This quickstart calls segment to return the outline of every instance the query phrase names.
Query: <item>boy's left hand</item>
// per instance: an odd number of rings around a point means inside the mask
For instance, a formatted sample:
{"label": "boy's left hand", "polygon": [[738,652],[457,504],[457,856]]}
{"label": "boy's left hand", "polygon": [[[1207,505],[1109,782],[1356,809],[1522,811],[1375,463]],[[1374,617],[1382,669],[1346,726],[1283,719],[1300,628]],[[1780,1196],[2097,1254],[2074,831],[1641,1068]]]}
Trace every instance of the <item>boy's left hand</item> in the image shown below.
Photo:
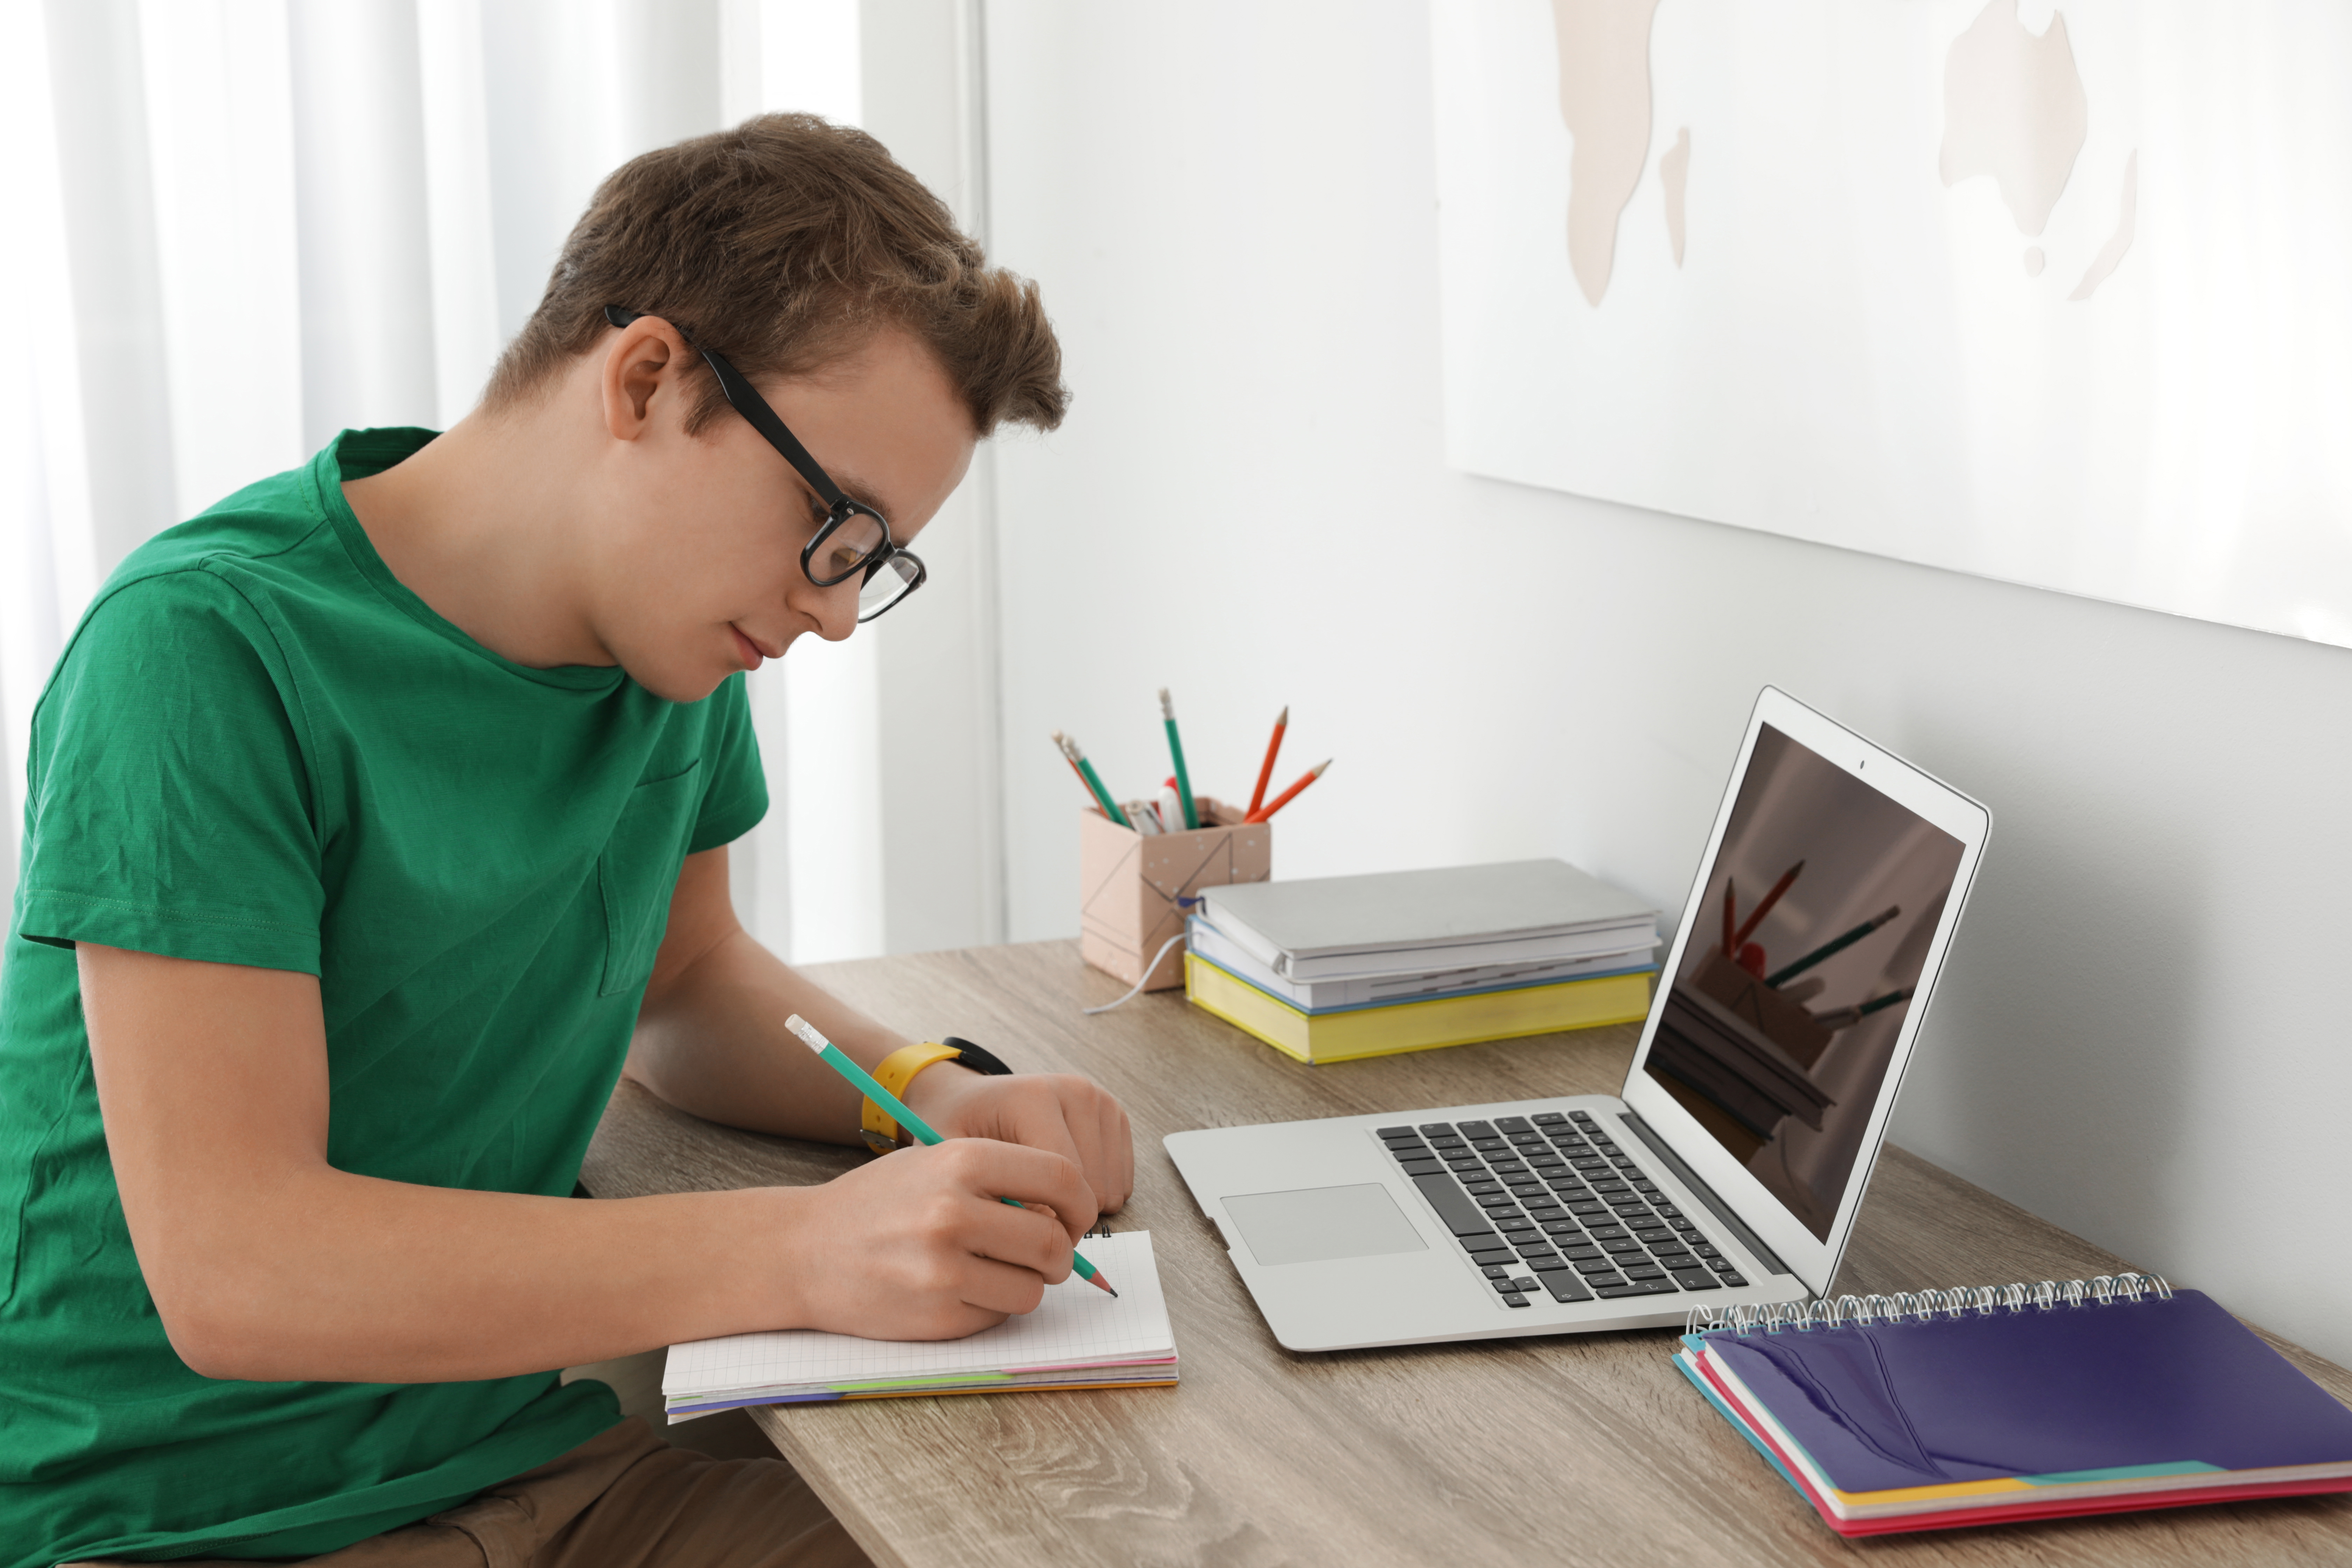
{"label": "boy's left hand", "polygon": [[1027,1145],[1058,1153],[1076,1163],[1092,1187],[1103,1213],[1117,1212],[1132,1193],[1134,1167],[1129,1118],[1116,1099],[1086,1077],[1073,1074],[982,1075],[951,1062],[943,1062],[918,1073],[903,1096],[908,1107],[946,1137],[979,1137]]}

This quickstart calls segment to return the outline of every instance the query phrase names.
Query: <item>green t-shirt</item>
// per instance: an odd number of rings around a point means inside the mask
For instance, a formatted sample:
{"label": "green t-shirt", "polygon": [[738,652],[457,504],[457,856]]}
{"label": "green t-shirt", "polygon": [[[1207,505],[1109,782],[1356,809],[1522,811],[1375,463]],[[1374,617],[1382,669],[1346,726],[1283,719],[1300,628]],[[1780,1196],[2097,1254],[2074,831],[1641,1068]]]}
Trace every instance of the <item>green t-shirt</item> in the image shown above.
{"label": "green t-shirt", "polygon": [[110,1164],[79,1005],[73,942],[319,975],[331,1085],[329,1160],[344,1172],[450,1188],[567,1195],[620,1068],[684,857],[739,837],[764,814],[767,795],[740,676],[698,704],[660,700],[611,668],[521,668],[470,640],[392,577],[346,505],[338,484],[396,464],[433,437],[424,430],[349,431],[305,467],[258,483],[136,551],[107,584],[66,649],[34,716],[21,879],[0,978],[0,1565],[19,1568],[79,1556],[289,1556],[325,1552],[443,1509],[576,1446],[619,1419],[609,1389],[548,1373],[462,1384],[403,1385],[208,1381],[173,1354],[134,1257]]}

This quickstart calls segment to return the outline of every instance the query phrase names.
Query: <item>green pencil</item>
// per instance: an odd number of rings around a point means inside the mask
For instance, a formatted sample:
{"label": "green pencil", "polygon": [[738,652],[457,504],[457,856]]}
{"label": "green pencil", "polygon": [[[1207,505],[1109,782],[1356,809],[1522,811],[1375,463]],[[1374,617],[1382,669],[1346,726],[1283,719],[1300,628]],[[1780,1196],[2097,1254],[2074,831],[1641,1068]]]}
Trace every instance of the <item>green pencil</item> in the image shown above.
{"label": "green pencil", "polygon": [[1906,987],[1876,997],[1864,1004],[1816,1016],[1815,1022],[1823,1028],[1833,1032],[1853,1026],[1865,1017],[1910,999],[1916,988]]}
{"label": "green pencil", "polygon": [[[945,1139],[796,1013],[786,1019],[786,1027],[829,1066],[874,1101],[926,1145],[936,1145]],[[1116,1298],[1118,1293],[1087,1259],[1073,1250],[1073,1268],[1081,1278]],[[1025,1206],[1008,1195],[999,1201],[1015,1207]]]}
{"label": "green pencil", "polygon": [[1888,923],[1900,914],[1899,906],[1894,906],[1766,977],[1765,984],[1775,988],[1839,952]]}
{"label": "green pencil", "polygon": [[1181,742],[1169,689],[1162,687],[1159,692],[1165,730],[1172,758],[1181,810],[1186,829],[1196,829],[1201,826],[1190,784]]}
{"label": "green pencil", "polygon": [[1131,829],[1133,825],[1112,798],[1093,767],[1075,741],[1060,731],[1055,731],[1053,738],[1094,795],[1108,818]]}

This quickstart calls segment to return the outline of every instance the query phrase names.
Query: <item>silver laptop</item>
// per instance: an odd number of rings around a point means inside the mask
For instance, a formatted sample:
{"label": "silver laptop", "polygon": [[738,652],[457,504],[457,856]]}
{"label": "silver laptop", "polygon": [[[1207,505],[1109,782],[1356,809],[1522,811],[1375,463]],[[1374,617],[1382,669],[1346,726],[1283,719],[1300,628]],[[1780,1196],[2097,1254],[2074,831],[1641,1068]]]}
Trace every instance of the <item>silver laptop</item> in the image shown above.
{"label": "silver laptop", "polygon": [[1626,1079],[1619,1096],[1549,1096],[1532,1080],[1524,1100],[1171,1134],[1164,1143],[1283,1346],[1306,1351],[1671,1325],[1699,1306],[1795,1302],[1830,1288],[1990,827],[1984,806],[1769,687],[1753,712]]}

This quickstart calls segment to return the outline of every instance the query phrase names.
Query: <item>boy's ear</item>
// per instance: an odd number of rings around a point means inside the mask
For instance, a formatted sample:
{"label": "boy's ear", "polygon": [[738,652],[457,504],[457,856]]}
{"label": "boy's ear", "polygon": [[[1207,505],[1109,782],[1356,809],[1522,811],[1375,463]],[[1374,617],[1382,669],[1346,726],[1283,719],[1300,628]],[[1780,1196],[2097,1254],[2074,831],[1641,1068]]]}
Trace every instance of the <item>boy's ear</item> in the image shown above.
{"label": "boy's ear", "polygon": [[678,332],[664,320],[642,315],[617,331],[603,350],[601,385],[604,416],[609,432],[615,439],[635,440],[649,426],[656,398],[680,396],[685,367],[691,363],[692,353]]}

